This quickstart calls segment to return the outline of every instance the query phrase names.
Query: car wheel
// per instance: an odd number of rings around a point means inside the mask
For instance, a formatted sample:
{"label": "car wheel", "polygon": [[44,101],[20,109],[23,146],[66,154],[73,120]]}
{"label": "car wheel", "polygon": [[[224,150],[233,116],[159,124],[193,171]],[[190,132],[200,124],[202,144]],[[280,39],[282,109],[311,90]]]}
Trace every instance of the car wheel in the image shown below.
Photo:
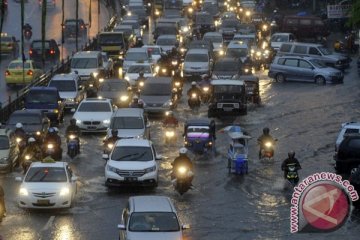
{"label": "car wheel", "polygon": [[324,85],[326,82],[325,78],[322,76],[316,76],[315,79],[315,83],[319,85]]}
{"label": "car wheel", "polygon": [[276,81],[279,82],[284,82],[285,81],[285,77],[282,73],[278,73],[276,76]]}

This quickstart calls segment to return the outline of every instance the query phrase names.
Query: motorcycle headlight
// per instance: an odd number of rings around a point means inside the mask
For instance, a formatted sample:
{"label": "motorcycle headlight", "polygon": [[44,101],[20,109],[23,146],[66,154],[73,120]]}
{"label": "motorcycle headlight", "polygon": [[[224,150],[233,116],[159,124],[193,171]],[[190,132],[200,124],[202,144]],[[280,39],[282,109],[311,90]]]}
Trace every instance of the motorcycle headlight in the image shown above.
{"label": "motorcycle headlight", "polygon": [[16,142],[19,143],[23,140],[20,138],[16,138]]}
{"label": "motorcycle headlight", "polygon": [[186,48],[182,48],[181,47],[180,52],[184,53],[186,50]]}
{"label": "motorcycle headlight", "polygon": [[127,76],[126,75],[124,79],[128,81],[130,81],[130,78]]}
{"label": "motorcycle headlight", "polygon": [[197,94],[196,93],[192,93],[191,97],[193,98],[197,98]]}
{"label": "motorcycle headlight", "polygon": [[48,144],[47,147],[49,149],[53,149],[54,147],[54,145],[52,144]]}
{"label": "motorcycle headlight", "polygon": [[76,136],[72,134],[70,136],[69,134],[69,139],[73,140],[74,138],[75,140]]}
{"label": "motorcycle headlight", "polygon": [[165,134],[166,137],[174,137],[175,136],[175,132],[173,131],[166,131]]}
{"label": "motorcycle headlight", "polygon": [[99,78],[99,82],[101,83],[104,82],[104,78]]}
{"label": "motorcycle headlight", "polygon": [[60,196],[66,196],[70,194],[70,192],[69,188],[65,187],[63,188],[62,188],[60,192]]}
{"label": "motorcycle headlight", "polygon": [[128,101],[129,97],[126,95],[124,95],[120,97],[120,101],[124,102],[127,101]]}
{"label": "motorcycle headlight", "polygon": [[259,57],[261,56],[261,52],[259,50],[257,53],[256,51],[256,56]]}
{"label": "motorcycle headlight", "polygon": [[156,171],[156,165],[152,166],[154,167],[150,167],[145,169],[145,173],[149,173],[155,171]]}
{"label": "motorcycle headlight", "polygon": [[144,85],[144,81],[140,81],[139,84],[140,87],[143,87]]}
{"label": "motorcycle headlight", "polygon": [[98,72],[93,72],[92,75],[95,79],[98,75]]}
{"label": "motorcycle headlight", "polygon": [[220,56],[222,56],[226,53],[222,50],[220,50],[219,53]]}
{"label": "motorcycle headlight", "polygon": [[57,114],[59,111],[58,109],[54,109],[53,112]]}
{"label": "motorcycle headlight", "polygon": [[268,27],[265,23],[262,27],[263,32],[264,31],[267,31]]}
{"label": "motorcycle headlight", "polygon": [[187,172],[187,168],[182,166],[180,166],[177,170],[178,173],[182,175],[186,173]]}
{"label": "motorcycle headlight", "polygon": [[203,91],[206,92],[210,91],[209,90],[209,87],[203,87]]}
{"label": "motorcycle headlight", "polygon": [[158,66],[155,67],[155,72],[158,73],[160,69],[160,67]]}
{"label": "motorcycle headlight", "polygon": [[114,144],[112,143],[108,143],[107,146],[108,149],[112,149],[114,146]]}
{"label": "motorcycle headlight", "polygon": [[173,66],[175,66],[179,63],[178,62],[177,60],[172,60],[172,62],[171,62]]}
{"label": "motorcycle headlight", "polygon": [[169,100],[163,104],[163,107],[169,107],[173,105],[172,101],[170,100]]}
{"label": "motorcycle headlight", "polygon": [[37,136],[40,136],[41,134],[40,130],[39,132],[38,130],[36,133]]}
{"label": "motorcycle headlight", "polygon": [[167,71],[167,69],[166,68],[162,68],[161,71],[162,73],[166,73]]}
{"label": "motorcycle headlight", "polygon": [[175,86],[178,87],[180,87],[181,83],[179,82],[175,82]]}
{"label": "motorcycle headlight", "polygon": [[19,194],[23,196],[28,196],[28,192],[26,188],[22,187],[19,189]]}
{"label": "motorcycle headlight", "polygon": [[245,14],[248,18],[251,14],[251,12],[250,11],[246,11]]}
{"label": "motorcycle headlight", "polygon": [[269,148],[270,146],[271,148],[272,144],[271,142],[267,142],[266,141],[265,146]]}
{"label": "motorcycle headlight", "polygon": [[31,156],[29,155],[25,155],[25,160],[30,160],[31,158]]}
{"label": "motorcycle headlight", "polygon": [[108,119],[102,121],[104,122],[102,123],[106,124],[110,124],[110,120]]}
{"label": "motorcycle headlight", "polygon": [[189,14],[193,13],[193,8],[191,7],[188,8],[188,13],[191,13]]}

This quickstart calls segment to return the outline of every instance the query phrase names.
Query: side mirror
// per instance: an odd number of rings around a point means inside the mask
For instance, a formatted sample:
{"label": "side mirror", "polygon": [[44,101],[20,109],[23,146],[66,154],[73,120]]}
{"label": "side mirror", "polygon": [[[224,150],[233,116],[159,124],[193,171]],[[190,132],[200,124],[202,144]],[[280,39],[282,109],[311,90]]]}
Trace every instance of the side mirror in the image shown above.
{"label": "side mirror", "polygon": [[162,160],[163,156],[161,155],[156,155],[155,158],[157,160]]}
{"label": "side mirror", "polygon": [[16,176],[15,181],[20,182],[22,182],[22,178],[21,177],[17,177]]}
{"label": "side mirror", "polygon": [[103,154],[102,157],[104,160],[108,160],[109,159],[109,155],[107,154]]}
{"label": "side mirror", "polygon": [[71,176],[71,181],[74,182],[78,180],[78,177],[74,176],[72,178]]}
{"label": "side mirror", "polygon": [[151,124],[148,122],[147,121],[146,127],[149,128],[151,127]]}
{"label": "side mirror", "polygon": [[117,226],[119,230],[126,230],[126,226],[122,224],[118,224],[118,226]]}
{"label": "side mirror", "polygon": [[183,224],[182,227],[183,230],[190,229],[190,225],[188,224]]}
{"label": "side mirror", "polygon": [[76,109],[74,108],[72,108],[71,111],[71,113],[75,113]]}

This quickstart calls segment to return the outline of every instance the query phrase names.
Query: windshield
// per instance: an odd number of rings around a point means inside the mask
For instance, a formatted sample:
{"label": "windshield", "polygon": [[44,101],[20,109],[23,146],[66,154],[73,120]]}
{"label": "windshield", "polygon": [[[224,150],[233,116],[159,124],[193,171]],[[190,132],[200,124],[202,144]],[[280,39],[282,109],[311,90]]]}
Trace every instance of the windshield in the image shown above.
{"label": "windshield", "polygon": [[111,119],[110,128],[113,129],[144,129],[144,123],[142,118],[140,117],[114,117]]}
{"label": "windshield", "polygon": [[127,61],[147,61],[148,59],[148,57],[146,53],[144,52],[128,52],[125,59]]}
{"label": "windshield", "polygon": [[130,25],[131,25],[133,29],[137,29],[141,27],[140,26],[138,22],[132,21],[123,21],[123,24]]}
{"label": "windshield", "polygon": [[237,58],[242,57],[246,57],[248,54],[248,50],[245,48],[229,48],[227,49],[227,53],[226,55],[228,56]]}
{"label": "windshield", "polygon": [[213,42],[214,43],[222,43],[223,41],[223,40],[222,36],[204,36],[204,40]]}
{"label": "windshield", "polygon": [[105,80],[100,86],[99,90],[102,91],[108,91],[112,92],[121,91],[126,91],[128,86],[126,83],[127,82],[115,82],[107,83]]}
{"label": "windshield", "polygon": [[[11,69],[22,69],[23,67],[23,63],[21,62],[13,62],[9,64],[8,68]],[[30,64],[29,62],[25,62],[24,65],[24,69],[28,69],[30,68]]]}
{"label": "windshield", "polygon": [[111,158],[112,160],[117,161],[142,161],[142,162],[155,160],[154,159],[151,147],[127,146],[122,146],[118,147],[115,147],[112,153]]}
{"label": "windshield", "polygon": [[155,29],[156,34],[161,35],[169,34],[170,35],[176,35],[177,33],[177,29],[175,27],[171,27],[171,25],[167,26],[156,27],[156,31]]}
{"label": "windshield", "polygon": [[199,15],[197,15],[196,18],[196,24],[211,24],[213,23],[213,19],[211,15],[203,14]]}
{"label": "windshield", "polygon": [[11,115],[9,120],[8,124],[13,125],[14,125],[17,123],[21,123],[24,125],[36,124],[40,124],[41,122],[41,118],[38,116],[40,115],[30,114],[18,114],[14,115]]}
{"label": "windshield", "polygon": [[147,48],[147,50],[150,56],[151,55],[160,55],[160,48],[153,48],[149,47],[151,48]]}
{"label": "windshield", "polygon": [[320,60],[316,59],[311,59],[310,62],[315,66],[319,68],[325,68],[327,67],[325,63]]}
{"label": "windshield", "polygon": [[331,50],[327,49],[329,48],[322,47],[317,48],[320,50],[322,54],[327,55],[331,55],[332,54]]}
{"label": "windshield", "polygon": [[238,27],[239,30],[237,31],[241,34],[242,33],[248,34],[253,33],[255,34],[256,33],[256,29],[255,26],[244,24],[240,24]]}
{"label": "windshield", "polygon": [[205,54],[187,54],[185,60],[185,62],[208,62],[209,60],[207,55]]}
{"label": "windshield", "polygon": [[[42,44],[41,40],[40,42],[36,41],[38,42],[33,42],[32,44],[32,48],[37,49],[42,49]],[[44,49],[48,49],[50,48],[49,43],[50,42],[45,42],[44,47]]]}
{"label": "windshield", "polygon": [[183,1],[181,0],[170,0],[172,1],[167,0],[169,1],[164,1],[164,5],[165,9],[182,9],[183,5]]}
{"label": "windshield", "polygon": [[188,126],[187,129],[187,136],[189,137],[204,138],[208,138],[209,136],[209,130],[210,130],[208,126]]}
{"label": "windshield", "polygon": [[56,167],[31,167],[28,172],[25,179],[25,182],[67,182],[67,178],[66,173],[64,168]]}
{"label": "windshield", "polygon": [[215,93],[239,93],[239,95],[242,91],[242,86],[240,85],[215,85],[217,86],[213,86],[214,92]]}
{"label": "windshield", "polygon": [[26,102],[31,103],[53,103],[51,104],[57,103],[58,99],[58,97],[55,93],[54,91],[30,91],[26,98]]}
{"label": "windshield", "polygon": [[176,41],[177,41],[176,38],[158,38],[156,44],[159,45],[175,45]]}
{"label": "windshield", "polygon": [[110,103],[104,102],[83,102],[79,107],[77,111],[80,112],[111,112],[111,108],[109,104]]}
{"label": "windshield", "polygon": [[137,73],[142,72],[147,73],[151,73],[151,67],[148,65],[134,65],[130,66],[127,72],[128,73]]}
{"label": "windshield", "polygon": [[237,71],[239,67],[237,63],[235,62],[219,62],[217,63],[216,63],[214,67],[214,71],[224,71],[228,72],[233,71]]}
{"label": "windshield", "polygon": [[71,63],[71,68],[84,69],[88,69],[97,68],[98,64],[97,62],[97,58],[72,58]]}
{"label": "windshield", "polygon": [[226,28],[237,28],[238,24],[239,23],[235,20],[226,20],[225,22],[225,19],[221,25],[221,27]]}
{"label": "windshield", "polygon": [[76,90],[76,88],[75,81],[67,80],[57,80],[55,81],[50,81],[50,82],[49,86],[57,88],[59,92],[75,92]]}
{"label": "windshield", "polygon": [[288,42],[288,36],[284,35],[274,35],[273,37],[272,35],[271,42]]}
{"label": "windshield", "polygon": [[172,87],[171,84],[152,83],[148,83],[146,84],[145,84],[143,89],[141,93],[141,95],[150,95],[163,96],[167,96],[171,95],[172,91]]}
{"label": "windshield", "polygon": [[100,34],[99,40],[99,44],[102,45],[107,45],[111,44],[114,45],[118,45],[122,46],[123,44],[122,40],[123,38],[122,34],[120,33],[115,33],[113,34]]}
{"label": "windshield", "polygon": [[0,138],[0,150],[5,150],[10,148],[9,144],[9,140],[7,136],[1,135]]}
{"label": "windshield", "polygon": [[129,231],[134,232],[175,232],[180,231],[180,226],[176,214],[172,212],[135,212],[131,214],[129,222]]}

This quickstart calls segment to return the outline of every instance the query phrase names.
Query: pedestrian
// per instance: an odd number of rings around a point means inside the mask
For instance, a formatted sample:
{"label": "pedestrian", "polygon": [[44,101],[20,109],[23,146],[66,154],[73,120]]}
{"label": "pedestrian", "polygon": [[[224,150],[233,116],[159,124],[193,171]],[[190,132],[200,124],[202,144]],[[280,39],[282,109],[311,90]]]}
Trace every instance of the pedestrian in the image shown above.
{"label": "pedestrian", "polygon": [[0,214],[4,215],[0,217],[0,219],[3,219],[1,218],[6,216],[6,209],[5,205],[4,192],[2,185],[0,185]]}

